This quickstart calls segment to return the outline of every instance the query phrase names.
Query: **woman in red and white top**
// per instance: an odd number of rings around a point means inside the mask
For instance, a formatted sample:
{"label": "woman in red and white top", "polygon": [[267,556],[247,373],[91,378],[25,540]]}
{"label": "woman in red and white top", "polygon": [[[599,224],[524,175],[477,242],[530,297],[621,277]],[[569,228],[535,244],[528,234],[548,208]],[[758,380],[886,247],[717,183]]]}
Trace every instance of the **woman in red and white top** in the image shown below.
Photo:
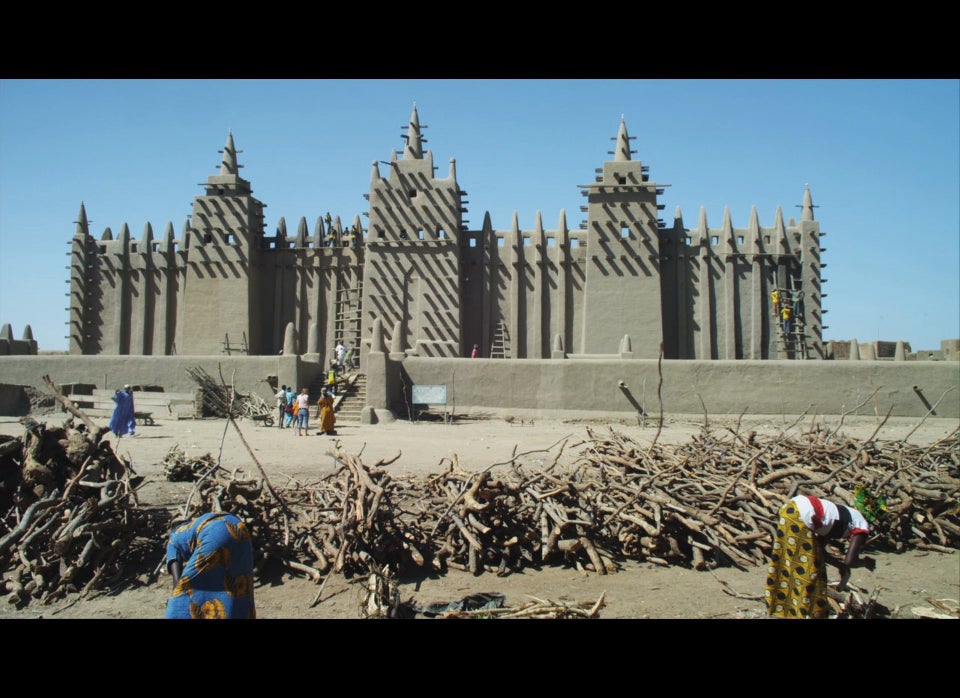
{"label": "woman in red and white top", "polygon": [[[780,508],[766,582],[765,596],[769,615],[788,618],[825,618],[828,611],[826,561],[842,570],[839,590],[845,589],[852,567],[866,567],[872,571],[876,562],[870,558],[860,558],[860,552],[865,544],[870,528],[868,521],[858,509],[820,498],[800,495],[788,501]],[[825,552],[823,542],[828,539],[841,540],[846,538],[850,541],[843,561]]]}

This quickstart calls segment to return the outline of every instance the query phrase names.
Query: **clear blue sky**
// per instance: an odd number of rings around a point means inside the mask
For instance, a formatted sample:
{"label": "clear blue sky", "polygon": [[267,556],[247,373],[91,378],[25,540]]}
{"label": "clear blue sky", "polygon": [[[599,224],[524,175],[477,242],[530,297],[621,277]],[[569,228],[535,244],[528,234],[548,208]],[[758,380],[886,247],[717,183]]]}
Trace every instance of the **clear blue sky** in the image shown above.
{"label": "clear blue sky", "polygon": [[609,156],[622,114],[637,158],[650,168],[651,180],[665,184],[663,219],[669,223],[678,205],[687,227],[695,227],[701,206],[711,227],[718,227],[728,206],[735,227],[746,227],[753,205],[763,226],[772,226],[778,204],[786,219],[797,218],[805,184],[809,185],[823,233],[826,340],[907,340],[914,350],[939,348],[941,339],[960,337],[960,81],[948,79],[767,80],[631,79],[291,79],[0,79],[0,325],[9,323],[17,340],[29,323],[42,350],[66,350],[68,251],[82,201],[97,239],[108,226],[116,236],[125,222],[138,240],[148,221],[158,237],[170,221],[178,235],[205,178],[217,172],[227,133],[232,130],[244,176],[266,208],[268,235],[283,216],[292,235],[303,216],[310,227],[328,211],[347,223],[366,210],[371,164],[400,149],[414,101],[440,176],[455,157],[459,184],[468,192],[467,225],[476,230],[488,211],[495,229],[509,228],[515,211],[522,229],[532,229],[538,210],[547,229],[555,228],[562,208],[572,229],[584,219],[579,184],[588,184]]}

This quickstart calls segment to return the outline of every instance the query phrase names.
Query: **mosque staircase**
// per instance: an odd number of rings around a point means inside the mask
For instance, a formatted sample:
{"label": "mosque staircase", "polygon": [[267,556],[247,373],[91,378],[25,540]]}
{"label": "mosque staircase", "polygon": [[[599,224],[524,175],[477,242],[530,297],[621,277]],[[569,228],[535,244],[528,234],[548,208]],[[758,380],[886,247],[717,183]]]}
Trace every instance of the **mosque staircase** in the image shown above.
{"label": "mosque staircase", "polygon": [[366,403],[366,374],[358,373],[353,376],[346,389],[337,398],[334,405],[337,421],[345,423],[359,424],[361,420],[361,413]]}

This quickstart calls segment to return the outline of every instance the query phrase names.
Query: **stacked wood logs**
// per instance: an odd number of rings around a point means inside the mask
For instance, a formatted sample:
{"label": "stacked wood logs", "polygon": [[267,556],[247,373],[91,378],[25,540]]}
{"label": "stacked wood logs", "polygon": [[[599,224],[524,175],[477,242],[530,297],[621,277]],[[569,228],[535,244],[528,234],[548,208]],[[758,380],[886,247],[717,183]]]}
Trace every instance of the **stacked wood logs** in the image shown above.
{"label": "stacked wood logs", "polygon": [[154,517],[139,506],[135,485],[137,481],[129,464],[115,455],[109,442],[102,439],[108,429],[91,432],[82,425],[74,429],[69,422],[60,428],[33,422],[22,438],[0,436],[0,470],[3,482],[0,492],[0,568],[3,575],[0,594],[19,607],[35,600],[45,602],[63,598],[67,593],[79,592],[83,595],[119,581],[131,561],[145,558],[145,550],[152,549],[161,530]]}
{"label": "stacked wood logs", "polygon": [[[918,548],[952,553],[960,547],[960,443],[957,431],[929,445],[917,446],[904,441],[856,440],[815,425],[766,437],[737,429],[705,429],[684,444],[641,444],[614,430],[587,429],[584,441],[520,454],[477,472],[463,470],[456,455],[441,462],[440,472],[419,478],[393,476],[388,468],[399,456],[369,464],[337,447],[331,454],[336,468],[317,482],[271,483],[261,465],[256,476],[222,468],[211,456],[190,460],[178,449],[171,449],[163,464],[167,479],[196,483],[177,518],[223,510],[239,514],[250,526],[256,548],[258,572],[271,559],[321,584],[335,574],[365,578],[374,571],[442,573],[450,568],[500,575],[556,563],[599,574],[615,572],[625,560],[708,569],[731,565],[746,569],[765,562],[779,505],[796,492],[852,503],[857,486],[866,486],[886,499],[887,514],[874,523],[870,547],[894,552]],[[117,583],[125,568],[145,557],[162,558],[170,522],[139,506],[132,470],[103,439],[106,429],[70,422],[59,428],[30,421],[22,438],[0,437],[0,592],[16,603],[51,600]],[[569,447],[574,458],[560,458]]]}
{"label": "stacked wood logs", "polygon": [[531,469],[517,456],[501,471],[464,472],[453,455],[444,471],[422,479],[390,477],[383,461],[368,467],[357,456],[336,451],[337,470],[314,484],[295,483],[267,491],[262,480],[247,481],[221,470],[202,487],[195,513],[213,508],[240,509],[258,532],[262,552],[319,581],[331,573],[369,574],[371,569],[389,565],[400,573],[418,569],[442,572],[449,568],[506,575],[525,568],[549,564],[566,564],[604,575],[617,570],[625,559],[706,569],[732,565],[745,570],[765,562],[771,544],[778,507],[797,491],[852,504],[856,486],[866,485],[886,498],[887,513],[874,523],[870,547],[894,551],[918,548],[950,552],[960,547],[960,442],[956,433],[924,447],[900,442],[858,441],[816,428],[799,436],[703,432],[687,443],[674,446],[641,445],[609,428],[605,434],[589,429],[573,467],[558,468],[559,451],[550,466]]}
{"label": "stacked wood logs", "polygon": [[235,418],[246,417],[251,419],[256,416],[272,416],[275,410],[267,404],[265,400],[255,393],[241,393],[231,386],[225,385],[223,381],[215,379],[201,367],[187,367],[186,371],[201,390],[202,416],[224,417],[231,416]]}

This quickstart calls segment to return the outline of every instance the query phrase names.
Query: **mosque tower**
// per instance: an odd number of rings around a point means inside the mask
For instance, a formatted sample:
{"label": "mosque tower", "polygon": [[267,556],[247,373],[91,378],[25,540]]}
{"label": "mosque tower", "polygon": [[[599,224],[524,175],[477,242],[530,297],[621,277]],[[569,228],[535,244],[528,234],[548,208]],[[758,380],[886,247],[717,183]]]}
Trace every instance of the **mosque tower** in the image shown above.
{"label": "mosque tower", "polygon": [[264,224],[264,204],[253,197],[250,183],[238,175],[239,167],[233,134],[229,132],[218,174],[207,177],[204,195],[194,198],[190,223],[183,242],[188,258],[177,335],[180,339],[179,353],[191,355],[220,355],[226,341],[232,347],[246,347],[246,354],[263,354],[268,347],[262,347],[261,318],[257,310],[261,296],[259,267]]}
{"label": "mosque tower", "polygon": [[581,351],[586,354],[615,353],[625,335],[629,335],[633,353],[638,356],[657,358],[663,337],[658,210],[657,196],[663,193],[662,185],[650,182],[647,168],[638,160],[633,160],[625,121],[621,119],[612,160],[605,162],[594,184],[580,185],[588,201],[588,227]]}
{"label": "mosque tower", "polygon": [[424,137],[415,104],[408,124],[401,159],[394,150],[389,162],[383,162],[387,169],[386,177],[381,175],[379,162],[372,164],[369,199],[370,205],[363,288],[363,337],[371,338],[374,320],[381,319],[386,344],[410,353],[426,356],[464,356],[462,330],[463,324],[460,239],[463,225],[463,194],[457,183],[455,161],[451,158],[447,177],[436,178],[432,151],[423,151]]}

